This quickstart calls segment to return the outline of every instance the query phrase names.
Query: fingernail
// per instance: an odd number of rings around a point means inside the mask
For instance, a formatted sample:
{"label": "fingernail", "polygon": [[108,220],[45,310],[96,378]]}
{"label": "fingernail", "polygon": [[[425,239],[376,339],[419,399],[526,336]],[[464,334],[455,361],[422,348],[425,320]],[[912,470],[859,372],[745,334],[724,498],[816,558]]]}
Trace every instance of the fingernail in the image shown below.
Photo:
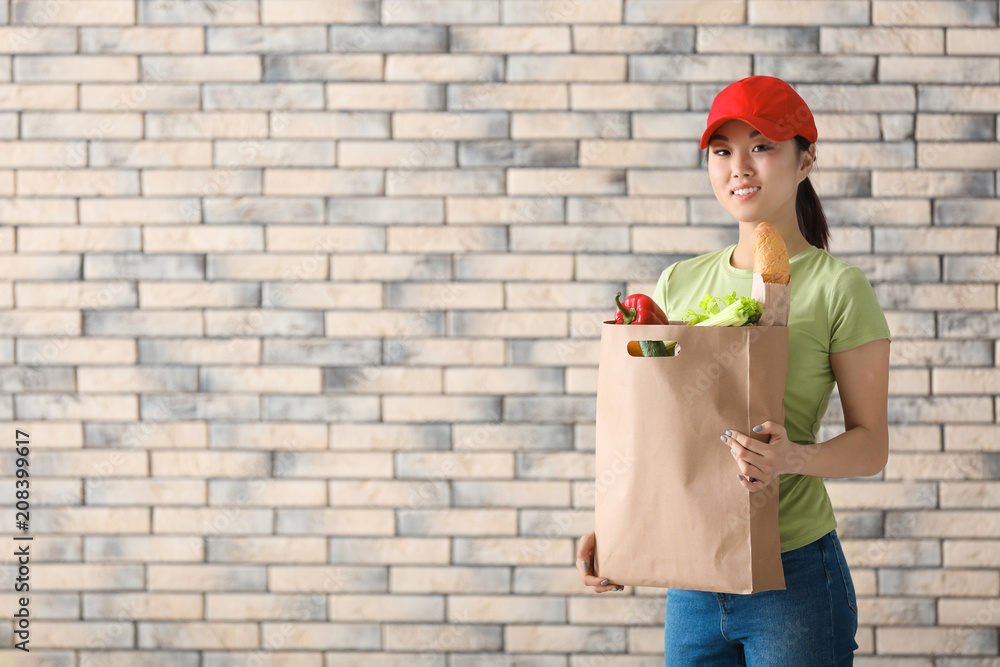
{"label": "fingernail", "polygon": [[602,580],[600,585],[604,586],[609,584],[609,580],[607,579],[603,579],[605,580]]}
{"label": "fingernail", "polygon": [[742,475],[738,474],[738,479],[741,481],[743,481],[743,479]]}
{"label": "fingernail", "polygon": [[726,436],[720,436],[721,441],[723,442],[727,442],[727,440]]}
{"label": "fingernail", "polygon": [[758,425],[753,428],[753,431],[758,432],[762,431],[763,427],[763,425]]}
{"label": "fingernail", "polygon": [[731,436],[733,435],[732,431],[728,430],[726,430],[725,433],[727,436]]}
{"label": "fingernail", "polygon": [[582,561],[582,565],[583,569],[586,573],[587,570],[588,572],[589,566],[587,561]]}

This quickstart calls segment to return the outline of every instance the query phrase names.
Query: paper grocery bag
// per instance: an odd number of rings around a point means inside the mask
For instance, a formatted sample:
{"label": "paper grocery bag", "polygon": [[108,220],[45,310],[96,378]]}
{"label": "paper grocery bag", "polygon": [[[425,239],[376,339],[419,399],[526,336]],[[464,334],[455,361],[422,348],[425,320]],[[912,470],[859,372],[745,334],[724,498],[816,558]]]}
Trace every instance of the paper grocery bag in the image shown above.
{"label": "paper grocery bag", "polygon": [[[783,401],[787,368],[788,328],[783,326],[714,327],[679,324],[659,325],[619,325],[607,321],[602,325],[596,417],[595,529],[597,545],[594,562],[597,575],[620,584],[739,593],[784,589],[778,525],[778,478],[756,492],[747,492],[737,480],[739,471],[728,448],[719,438],[729,428],[766,442],[767,436],[756,435],[751,428],[767,420],[784,423]],[[639,340],[676,340],[675,356],[657,357],[630,356],[628,343]]]}

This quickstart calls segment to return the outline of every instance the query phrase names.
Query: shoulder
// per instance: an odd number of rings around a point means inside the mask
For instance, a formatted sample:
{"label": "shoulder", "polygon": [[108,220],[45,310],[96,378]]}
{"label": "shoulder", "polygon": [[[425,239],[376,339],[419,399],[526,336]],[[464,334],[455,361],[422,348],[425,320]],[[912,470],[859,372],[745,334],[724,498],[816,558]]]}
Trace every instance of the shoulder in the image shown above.
{"label": "shoulder", "polygon": [[674,276],[682,276],[694,274],[701,276],[708,267],[715,266],[727,258],[727,254],[731,254],[734,246],[730,245],[728,247],[693,257],[677,261],[667,267],[661,274],[660,281],[663,282]]}
{"label": "shoulder", "polygon": [[799,279],[805,279],[810,280],[830,291],[840,292],[846,287],[856,288],[866,286],[871,287],[869,280],[862,269],[846,261],[832,255],[820,248],[815,248],[810,258],[799,267]]}

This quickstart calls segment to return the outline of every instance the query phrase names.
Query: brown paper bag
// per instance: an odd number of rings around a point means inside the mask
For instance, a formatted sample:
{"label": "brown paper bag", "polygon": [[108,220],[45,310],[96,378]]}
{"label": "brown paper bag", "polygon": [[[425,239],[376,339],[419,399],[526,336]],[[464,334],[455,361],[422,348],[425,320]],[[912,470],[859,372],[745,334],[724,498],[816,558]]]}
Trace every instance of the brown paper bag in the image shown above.
{"label": "brown paper bag", "polygon": [[[783,401],[787,366],[788,328],[783,326],[697,327],[681,323],[665,325],[619,325],[605,321],[602,330],[596,415],[595,568],[597,575],[619,584],[744,593],[784,588],[778,525],[778,479],[752,494],[737,482],[738,469],[729,450],[719,439],[726,429],[735,429],[764,442],[751,428],[767,420],[784,422]],[[677,340],[675,357],[639,357],[628,354],[628,342],[635,340]]]}
{"label": "brown paper bag", "polygon": [[755,299],[764,307],[757,324],[771,326],[787,326],[790,312],[790,284],[765,283],[760,273],[754,272],[752,281],[751,298]]}

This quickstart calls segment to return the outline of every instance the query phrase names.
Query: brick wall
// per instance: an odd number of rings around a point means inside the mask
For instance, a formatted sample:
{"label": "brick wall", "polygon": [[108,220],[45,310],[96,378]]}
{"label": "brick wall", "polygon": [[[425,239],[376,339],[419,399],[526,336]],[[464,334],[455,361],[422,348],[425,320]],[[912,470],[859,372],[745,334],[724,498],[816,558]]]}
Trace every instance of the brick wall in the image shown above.
{"label": "brick wall", "polygon": [[[654,667],[662,664],[663,593],[653,588],[596,596],[583,587],[573,566],[576,538],[591,528],[597,338],[615,292],[647,291],[669,263],[736,242],[736,226],[714,199],[697,146],[711,99],[726,84],[750,74],[779,75],[795,85],[815,111],[821,139],[815,180],[833,227],[832,253],[863,268],[874,284],[893,331],[890,462],[878,479],[829,481],[860,600],[859,665],[1000,666],[1000,395],[998,289],[1000,38],[997,1],[538,0],[0,0],[0,418],[4,425],[0,664],[65,666],[273,667],[404,666]],[[10,647],[15,594],[14,429],[30,433],[30,657]],[[834,399],[820,437],[839,434],[843,415]]]}

